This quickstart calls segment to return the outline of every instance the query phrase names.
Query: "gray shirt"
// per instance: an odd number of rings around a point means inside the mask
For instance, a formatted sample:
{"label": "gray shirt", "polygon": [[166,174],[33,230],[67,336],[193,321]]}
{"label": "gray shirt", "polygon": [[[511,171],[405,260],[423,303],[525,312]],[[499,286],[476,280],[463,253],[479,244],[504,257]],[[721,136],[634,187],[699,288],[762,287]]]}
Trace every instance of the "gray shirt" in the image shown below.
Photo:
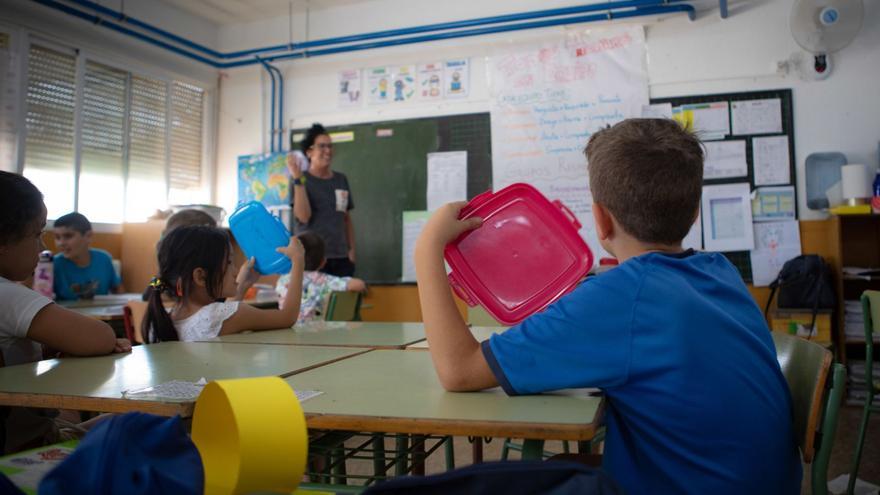
{"label": "gray shirt", "polygon": [[[346,175],[334,171],[332,176],[327,179],[318,178],[307,172],[302,175],[305,179],[305,188],[311,208],[311,217],[308,223],[304,224],[298,221],[294,214],[294,234],[298,235],[306,231],[311,231],[319,235],[325,243],[325,258],[347,258],[349,248],[346,235],[345,220],[345,214],[355,207]],[[293,194],[297,193],[296,188],[292,188]]]}

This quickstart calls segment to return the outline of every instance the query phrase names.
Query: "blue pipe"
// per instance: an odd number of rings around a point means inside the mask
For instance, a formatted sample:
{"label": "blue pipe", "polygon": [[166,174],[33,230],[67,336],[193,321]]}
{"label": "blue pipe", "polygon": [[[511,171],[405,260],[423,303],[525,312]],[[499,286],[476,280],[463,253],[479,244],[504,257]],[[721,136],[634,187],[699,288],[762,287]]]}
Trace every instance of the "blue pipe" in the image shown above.
{"label": "blue pipe", "polygon": [[278,133],[277,137],[278,141],[277,152],[284,152],[283,140],[284,136],[283,130],[284,126],[283,121],[284,99],[284,81],[282,73],[278,68],[273,66],[273,68],[277,73],[279,80],[279,98],[278,121]]}
{"label": "blue pipe", "polygon": [[720,17],[725,20],[728,16],[728,4],[727,0],[719,0],[719,9]]}
{"label": "blue pipe", "polygon": [[[331,45],[429,32],[439,31],[549,17],[553,17],[599,11],[609,11],[615,9],[666,6],[673,2],[681,2],[686,0],[631,0],[613,1],[597,4],[487,17],[462,21],[457,21],[427,25],[311,41],[295,44],[278,45],[227,53],[221,53],[134,18],[89,0],[66,0],[72,3],[86,7],[122,22],[128,23],[218,59],[240,58],[244,56],[285,50],[289,51],[314,47]],[[726,0],[718,0],[725,7],[721,17],[726,17]]]}
{"label": "blue pipe", "polygon": [[271,66],[265,61],[259,57],[255,57],[258,62],[263,65],[264,68],[269,75],[271,80],[271,94],[270,107],[271,111],[270,124],[270,149],[271,153],[275,153],[275,103],[276,85],[275,74],[272,70]]}

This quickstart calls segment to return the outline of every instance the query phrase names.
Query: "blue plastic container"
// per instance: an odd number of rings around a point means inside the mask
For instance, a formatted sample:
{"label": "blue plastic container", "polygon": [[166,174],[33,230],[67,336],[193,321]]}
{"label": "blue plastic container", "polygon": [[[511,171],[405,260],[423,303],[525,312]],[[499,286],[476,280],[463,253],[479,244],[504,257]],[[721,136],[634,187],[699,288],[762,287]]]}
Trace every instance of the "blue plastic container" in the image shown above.
{"label": "blue plastic container", "polygon": [[262,274],[285,274],[291,270],[291,260],[283,254],[277,252],[275,248],[287,246],[290,240],[291,234],[279,219],[271,214],[262,203],[255,201],[240,204],[229,218],[230,230],[246,256],[255,258],[255,269]]}

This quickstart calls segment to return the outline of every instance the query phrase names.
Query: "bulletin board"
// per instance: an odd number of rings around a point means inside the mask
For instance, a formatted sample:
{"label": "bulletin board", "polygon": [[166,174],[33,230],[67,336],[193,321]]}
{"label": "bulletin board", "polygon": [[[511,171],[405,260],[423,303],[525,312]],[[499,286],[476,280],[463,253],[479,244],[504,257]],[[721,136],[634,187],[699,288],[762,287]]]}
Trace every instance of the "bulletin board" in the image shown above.
{"label": "bulletin board", "polygon": [[[729,110],[728,114],[730,133],[724,136],[700,136],[707,141],[745,141],[745,150],[747,169],[745,176],[705,179],[704,185],[739,183],[748,182],[752,190],[761,184],[756,184],[755,155],[755,139],[778,136],[787,136],[789,169],[788,182],[773,184],[776,186],[796,186],[796,177],[792,93],[791,89],[772,90],[699,95],[664,98],[651,98],[651,104],[669,103],[674,108],[688,105],[727,102]],[[755,100],[779,100],[781,132],[765,132],[742,134],[735,134],[736,124],[734,120],[733,102],[745,102]],[[737,268],[746,283],[752,283],[752,269],[749,251],[734,251],[723,253]],[[794,204],[796,209],[797,201],[797,188],[794,187]]]}

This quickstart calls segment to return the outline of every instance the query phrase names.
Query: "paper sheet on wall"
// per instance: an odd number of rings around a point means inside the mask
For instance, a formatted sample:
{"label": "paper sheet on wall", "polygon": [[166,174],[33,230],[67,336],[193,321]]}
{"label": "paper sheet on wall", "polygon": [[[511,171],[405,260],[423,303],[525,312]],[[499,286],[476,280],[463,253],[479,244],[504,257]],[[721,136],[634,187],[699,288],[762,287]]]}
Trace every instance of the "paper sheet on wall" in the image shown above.
{"label": "paper sheet on wall", "polygon": [[783,184],[791,184],[789,147],[788,136],[757,137],[752,139],[752,143],[754,170],[754,181],[756,186]]}
{"label": "paper sheet on wall", "polygon": [[469,72],[469,63],[468,59],[461,59],[459,60],[449,60],[444,63],[444,94],[445,98],[464,98],[468,96],[470,87]]}
{"label": "paper sheet on wall", "polygon": [[754,246],[754,241],[752,223],[752,215],[749,183],[730,184],[703,186],[702,210],[704,246],[706,251],[734,251],[751,250]]}
{"label": "paper sheet on wall", "polygon": [[754,228],[755,247],[750,254],[753,282],[753,286],[768,286],[776,277],[785,262],[801,254],[801,248],[798,221],[791,220],[775,222],[755,223]]}
{"label": "paper sheet on wall", "polygon": [[767,99],[738,101],[732,102],[732,111],[733,135],[766,134],[782,133],[781,99],[776,99]]}
{"label": "paper sheet on wall", "polygon": [[426,101],[442,100],[443,96],[443,62],[434,62],[436,63],[422,64],[418,66],[418,84],[419,88],[418,93],[419,99]]}
{"label": "paper sheet on wall", "polygon": [[384,104],[390,102],[391,80],[391,75],[388,67],[368,68],[367,75],[367,103],[371,105]]}
{"label": "paper sheet on wall", "polygon": [[703,250],[702,227],[702,221],[701,216],[698,215],[697,219],[692,226],[689,232],[682,242],[682,246],[684,250],[690,249],[699,250]]}
{"label": "paper sheet on wall", "polygon": [[359,106],[361,103],[361,71],[358,69],[342,70],[338,74],[338,103],[340,107],[346,108]]}
{"label": "paper sheet on wall", "polygon": [[649,104],[643,27],[630,26],[604,30],[594,30],[570,33],[564,40],[523,47],[492,56],[489,61],[493,188],[497,190],[517,182],[531,183],[550,199],[559,199],[572,210],[583,227],[580,232],[598,259],[607,255],[597,241],[591,212],[592,201],[582,149],[593,132],[627,118],[640,116],[645,105]]}
{"label": "paper sheet on wall", "polygon": [[794,220],[796,216],[795,191],[794,186],[778,186],[774,187],[763,187],[757,188],[753,194],[752,205],[753,221],[758,222],[786,220]]}
{"label": "paper sheet on wall", "polygon": [[674,117],[676,113],[680,115],[679,119],[684,117],[685,121],[679,121],[686,127],[696,133],[701,140],[708,140],[721,139],[730,134],[730,127],[729,106],[727,101],[722,102],[700,103],[683,105],[673,110]]}
{"label": "paper sheet on wall", "polygon": [[673,111],[671,103],[660,103],[658,104],[645,105],[642,107],[641,118],[658,118],[673,119]]}
{"label": "paper sheet on wall", "polygon": [[413,255],[414,255],[415,244],[422,230],[430,217],[430,212],[426,211],[404,211],[402,221],[402,273],[401,280],[404,282],[412,282],[416,280],[416,274]]}
{"label": "paper sheet on wall", "polygon": [[405,102],[413,98],[416,93],[416,67],[412,65],[396,66],[391,68],[391,93],[393,102]]}
{"label": "paper sheet on wall", "polygon": [[748,169],[746,153],[746,143],[743,139],[733,141],[707,141],[703,143],[706,150],[706,155],[704,163],[704,180],[740,177],[746,177],[748,174]]}
{"label": "paper sheet on wall", "polygon": [[455,201],[465,201],[467,197],[467,151],[456,151],[452,152],[427,153],[427,211],[433,211],[447,203]]}

